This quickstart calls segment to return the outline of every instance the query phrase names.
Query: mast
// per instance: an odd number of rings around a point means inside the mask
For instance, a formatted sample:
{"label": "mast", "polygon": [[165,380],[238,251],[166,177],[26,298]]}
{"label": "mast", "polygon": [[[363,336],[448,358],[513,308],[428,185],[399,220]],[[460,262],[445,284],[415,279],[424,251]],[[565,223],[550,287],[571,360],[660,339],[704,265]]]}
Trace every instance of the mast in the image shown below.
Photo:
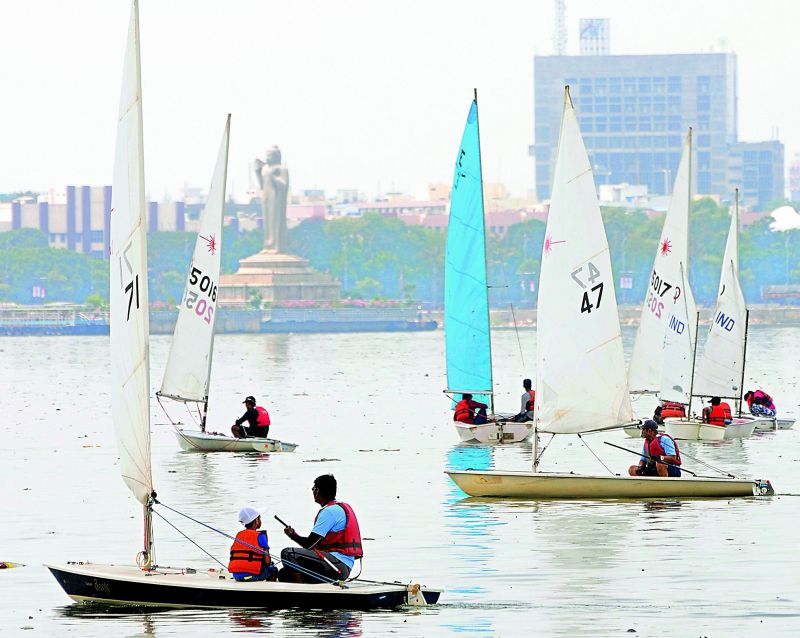
{"label": "mast", "polygon": [[[688,200],[687,205],[687,234],[686,257],[684,287],[691,290],[689,279],[689,262],[688,262],[690,251],[689,242],[688,238],[691,236],[690,229],[690,218],[692,199],[692,168],[693,130],[691,126],[688,129],[688,181],[687,196]],[[694,334],[689,336],[692,338],[695,355],[696,355],[696,345],[698,336],[699,322],[699,311],[698,314],[698,319]],[[693,368],[692,377],[694,374],[694,368],[696,356],[693,356]],[[690,394],[690,403],[691,401],[691,392]]]}
{"label": "mast", "polygon": [[[485,208],[483,179],[482,172],[482,164],[480,140],[480,134],[479,115],[476,119],[476,123],[478,142],[478,163],[480,186],[480,196],[482,216],[481,222],[483,227],[484,257],[484,268],[487,274],[486,292],[487,324],[489,328],[489,339],[488,337],[489,349],[490,395],[489,394],[490,409],[490,413],[494,414],[495,408],[494,403],[492,361],[491,329],[490,322],[489,294],[488,273],[488,265],[486,240]],[[478,110],[478,105],[477,88],[474,88],[474,100],[476,107],[476,115]]]}
{"label": "mast", "polygon": [[[692,369],[690,387],[689,401],[689,405],[687,409],[687,414],[691,416],[691,407],[693,396],[693,392],[695,373],[696,361],[697,343],[697,339],[696,337],[693,346]],[[696,336],[699,328],[699,310],[696,314],[696,319],[695,332]]]}
{"label": "mast", "polygon": [[[742,363],[742,370],[739,395],[738,401],[739,407],[738,406],[739,417],[742,417],[742,406],[743,400],[746,360],[747,341],[749,322],[749,309],[745,308],[745,328],[743,344]],[[738,236],[739,218],[739,189],[735,188],[735,201],[734,214],[736,232]],[[735,261],[737,268],[736,275],[738,280],[738,266],[739,262],[738,249],[738,238],[737,238],[735,254]]]}

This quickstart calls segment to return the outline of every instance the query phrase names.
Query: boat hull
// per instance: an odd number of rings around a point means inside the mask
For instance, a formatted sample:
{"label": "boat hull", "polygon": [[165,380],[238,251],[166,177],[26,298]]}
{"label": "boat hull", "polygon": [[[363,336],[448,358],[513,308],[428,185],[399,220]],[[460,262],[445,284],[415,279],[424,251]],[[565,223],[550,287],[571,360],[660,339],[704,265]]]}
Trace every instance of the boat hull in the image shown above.
{"label": "boat hull", "polygon": [[758,416],[753,417],[755,422],[755,430],[760,431],[767,431],[785,429],[791,429],[795,423],[795,419],[789,418],[781,418],[771,417]]}
{"label": "boat hull", "polygon": [[719,441],[746,438],[752,435],[756,424],[752,421],[747,421],[738,419],[734,419],[733,423],[723,426],[701,423],[699,429],[699,438],[703,441]]}
{"label": "boat hull", "polygon": [[233,437],[215,433],[176,429],[175,434],[181,449],[185,451],[216,452],[251,452],[255,451],[264,452],[292,452],[297,448],[297,444],[266,438],[249,438],[238,439]]}
{"label": "boat hull", "polygon": [[[236,582],[226,572],[184,570],[167,568],[144,572],[135,566],[124,566],[69,563],[64,565],[46,565],[68,596],[76,602],[90,602],[110,605],[209,608],[251,608],[274,609],[298,608],[309,609],[372,609],[397,607],[408,602],[408,586],[404,584],[374,584],[348,583],[345,588],[329,584],[296,584],[273,582]],[[421,588],[427,604],[437,603],[441,591]]]}
{"label": "boat hull", "polygon": [[699,421],[676,418],[665,419],[664,428],[665,433],[675,439],[682,440],[700,440],[700,427],[701,423]]}
{"label": "boat hull", "polygon": [[446,471],[459,488],[471,496],[486,497],[537,499],[591,499],[658,498],[724,498],[774,494],[769,481],[740,479],[683,477],[673,478],[629,476],[598,476],[548,473],[472,471]]}
{"label": "boat hull", "polygon": [[533,429],[533,422],[527,422],[519,423],[511,421],[507,422],[495,422],[479,425],[456,424],[456,429],[462,442],[489,444],[516,443],[528,439]]}

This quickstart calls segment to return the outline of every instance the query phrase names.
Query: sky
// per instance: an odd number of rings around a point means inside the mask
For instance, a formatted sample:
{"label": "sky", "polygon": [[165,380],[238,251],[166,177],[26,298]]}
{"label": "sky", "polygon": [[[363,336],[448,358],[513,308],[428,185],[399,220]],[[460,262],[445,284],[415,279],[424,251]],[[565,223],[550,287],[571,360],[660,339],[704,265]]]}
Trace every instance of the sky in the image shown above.
{"label": "sky", "polygon": [[[456,153],[474,88],[478,88],[484,181],[504,183],[515,196],[525,196],[533,187],[533,162],[527,148],[533,141],[533,56],[553,54],[554,6],[553,0],[403,0],[140,0],[146,189],[152,198],[177,197],[184,185],[208,188],[227,113],[232,114],[228,191],[241,198],[252,183],[250,165],[274,143],[281,147],[293,190],[356,188],[370,196],[398,190],[424,199],[428,183],[451,183]],[[0,0],[0,192],[59,189],[68,184],[110,185],[122,64],[130,9],[129,0]],[[683,53],[729,50],[738,54],[739,137],[747,142],[773,139],[776,131],[786,147],[787,161],[800,150],[800,85],[795,76],[800,53],[800,2],[735,0],[567,0],[568,54],[577,54],[579,18],[610,18],[611,54]]]}

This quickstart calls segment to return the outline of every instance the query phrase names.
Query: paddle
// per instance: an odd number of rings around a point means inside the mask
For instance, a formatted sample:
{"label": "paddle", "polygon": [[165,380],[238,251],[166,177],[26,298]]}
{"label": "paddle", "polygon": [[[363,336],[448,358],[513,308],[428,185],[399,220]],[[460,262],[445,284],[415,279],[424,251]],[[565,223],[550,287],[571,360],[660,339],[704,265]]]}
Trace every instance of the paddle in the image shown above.
{"label": "paddle", "polygon": [[[674,467],[695,477],[697,477],[697,474],[689,470],[677,465],[652,457],[650,457],[654,462],[659,463],[668,467]],[[605,444],[630,453],[641,457],[641,453],[609,442],[604,442]]]}

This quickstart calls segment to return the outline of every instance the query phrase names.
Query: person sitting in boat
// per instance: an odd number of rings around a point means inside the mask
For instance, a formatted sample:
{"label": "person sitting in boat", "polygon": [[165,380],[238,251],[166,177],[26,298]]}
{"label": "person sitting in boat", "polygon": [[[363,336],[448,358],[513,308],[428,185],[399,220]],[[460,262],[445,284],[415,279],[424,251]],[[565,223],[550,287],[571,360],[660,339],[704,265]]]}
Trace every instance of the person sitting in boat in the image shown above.
{"label": "person sitting in boat", "polygon": [[664,424],[664,419],[672,417],[679,418],[686,418],[686,411],[684,403],[675,402],[662,400],[660,405],[655,410],[653,419],[659,425]]}
{"label": "person sitting in boat", "polygon": [[664,433],[659,433],[657,423],[653,420],[646,420],[642,426],[642,435],[645,439],[641,456],[638,465],[630,466],[629,475],[638,476],[681,477],[680,467],[681,459],[677,443],[672,437]]}
{"label": "person sitting in boat", "polygon": [[241,508],[239,515],[239,520],[246,528],[238,533],[230,550],[230,559],[228,570],[236,581],[273,581],[277,580],[278,569],[273,565],[270,557],[268,540],[266,531],[260,530],[261,522],[260,512],[250,506]]}
{"label": "person sitting in boat", "polygon": [[520,412],[511,419],[516,422],[528,422],[534,420],[535,392],[532,388],[532,383],[530,379],[527,378],[523,380],[524,392],[521,397],[521,401]]}
{"label": "person sitting in boat", "polygon": [[744,394],[744,399],[747,403],[751,414],[758,416],[776,417],[776,407],[771,396],[759,388],[756,392],[748,391]]}
{"label": "person sitting in boat", "polygon": [[[256,405],[256,399],[252,396],[247,396],[243,403],[245,404],[246,410],[242,417],[236,420],[231,429],[233,435],[237,438],[253,437],[266,438],[269,432],[270,420],[269,414],[265,408]],[[244,422],[248,422],[248,426],[243,425]]]}
{"label": "person sitting in boat", "polygon": [[[363,558],[361,534],[356,516],[351,506],[346,503],[336,500],[337,484],[335,477],[331,474],[317,476],[312,487],[312,495],[316,503],[320,505],[320,509],[315,518],[314,525],[307,537],[300,536],[290,525],[285,528],[284,533],[301,547],[297,548],[286,548],[280,553],[283,566],[278,575],[279,581],[317,584],[328,580],[343,581],[349,576],[356,558]],[[324,579],[316,578],[314,574],[320,575]]]}
{"label": "person sitting in boat", "polygon": [[456,404],[453,419],[455,421],[475,425],[480,425],[488,422],[486,411],[488,405],[472,400],[472,394],[466,393],[462,395],[462,400]]}
{"label": "person sitting in boat", "polygon": [[710,407],[704,407],[702,413],[702,421],[712,425],[725,426],[732,422],[732,413],[730,405],[726,402],[721,401],[721,398],[716,396],[709,399]]}

